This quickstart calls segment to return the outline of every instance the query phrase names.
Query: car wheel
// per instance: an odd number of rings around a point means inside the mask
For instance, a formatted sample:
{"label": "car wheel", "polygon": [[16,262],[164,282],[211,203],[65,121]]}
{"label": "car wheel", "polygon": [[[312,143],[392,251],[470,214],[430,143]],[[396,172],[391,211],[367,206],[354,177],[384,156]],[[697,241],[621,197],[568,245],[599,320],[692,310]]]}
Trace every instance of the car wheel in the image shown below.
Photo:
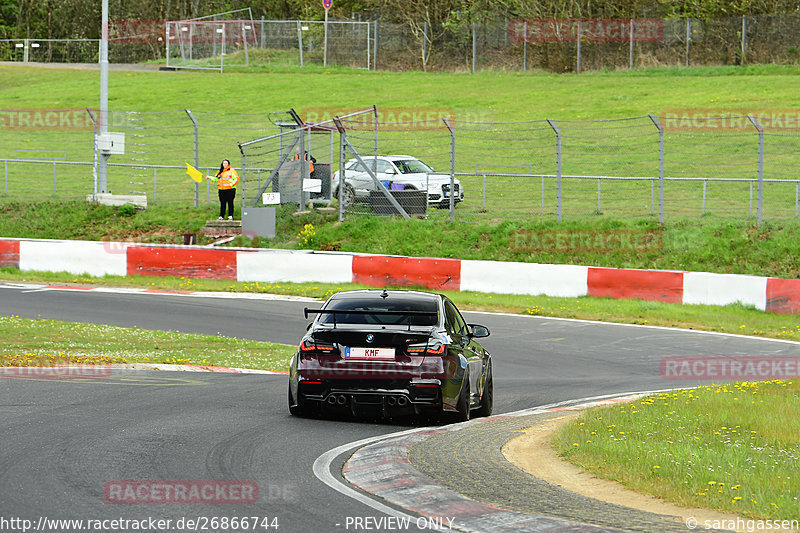
{"label": "car wheel", "polygon": [[456,405],[457,411],[453,415],[454,422],[467,422],[470,418],[470,412],[469,375],[467,371],[464,375],[461,392]]}
{"label": "car wheel", "polygon": [[291,415],[299,417],[304,417],[308,415],[308,408],[302,400],[298,400],[294,406],[295,402],[292,396],[291,390],[291,386],[289,386],[288,395],[288,399],[289,411]]}
{"label": "car wheel", "polygon": [[[343,206],[347,207],[351,206],[355,200],[355,191],[353,187],[349,184],[345,184],[343,197]],[[337,194],[338,196],[338,189]]]}
{"label": "car wheel", "polygon": [[476,414],[481,417],[486,417],[491,416],[493,409],[493,374],[490,365],[488,375],[485,382],[483,393],[481,399],[481,404]]}

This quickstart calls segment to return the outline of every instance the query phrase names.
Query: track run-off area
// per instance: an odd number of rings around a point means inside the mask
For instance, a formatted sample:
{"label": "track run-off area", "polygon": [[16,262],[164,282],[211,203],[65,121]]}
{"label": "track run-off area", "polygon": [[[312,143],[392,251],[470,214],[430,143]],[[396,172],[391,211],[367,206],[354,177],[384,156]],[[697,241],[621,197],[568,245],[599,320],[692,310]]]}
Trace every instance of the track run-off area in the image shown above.
{"label": "track run-off area", "polygon": [[[290,416],[286,405],[287,377],[279,375],[174,372],[115,369],[101,379],[0,379],[0,477],[3,481],[0,517],[30,520],[35,527],[41,519],[112,520],[171,520],[169,531],[201,530],[232,531],[231,518],[258,518],[245,529],[282,532],[375,531],[398,530],[385,517],[420,517],[351,487],[352,493],[334,487],[349,487],[340,470],[359,442],[376,442],[380,437],[416,429],[408,420],[301,419]],[[514,315],[464,312],[467,321],[487,325],[493,334],[482,343],[493,354],[496,415],[584,398],[697,385],[712,380],[686,380],[663,375],[664,358],[800,357],[800,343],[684,330]],[[0,314],[193,333],[297,344],[308,324],[302,311],[309,301],[278,297],[226,294],[146,294],[123,290],[80,291],[0,282]],[[202,503],[115,503],[108,491],[142,481],[161,483],[185,481],[234,482],[257,489],[256,499],[229,498],[225,491]],[[442,523],[427,525],[448,529],[448,517],[459,523],[458,509],[441,509]]]}

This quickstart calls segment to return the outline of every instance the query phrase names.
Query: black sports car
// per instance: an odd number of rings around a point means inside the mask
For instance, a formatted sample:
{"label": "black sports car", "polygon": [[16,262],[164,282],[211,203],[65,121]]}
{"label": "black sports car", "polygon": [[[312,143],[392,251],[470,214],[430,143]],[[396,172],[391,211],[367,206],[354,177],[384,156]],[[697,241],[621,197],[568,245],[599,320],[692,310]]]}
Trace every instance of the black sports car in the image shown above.
{"label": "black sports car", "polygon": [[288,400],[290,413],[297,416],[313,415],[323,409],[382,416],[420,414],[447,415],[455,421],[469,420],[471,413],[485,417],[492,413],[493,397],[492,363],[490,354],[474,339],[489,336],[489,328],[475,324],[467,324],[454,304],[444,295],[414,291],[358,290],[334,294],[320,309],[305,309],[306,318],[311,313],[317,313],[290,364]]}

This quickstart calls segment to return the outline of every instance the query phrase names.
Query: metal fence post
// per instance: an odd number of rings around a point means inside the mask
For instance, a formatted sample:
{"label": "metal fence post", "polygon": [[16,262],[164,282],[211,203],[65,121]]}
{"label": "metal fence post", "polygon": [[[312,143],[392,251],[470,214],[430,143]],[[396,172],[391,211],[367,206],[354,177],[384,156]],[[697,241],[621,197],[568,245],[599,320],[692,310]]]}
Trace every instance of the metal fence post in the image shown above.
{"label": "metal fence post", "polygon": [[704,215],[706,211],[707,186],[708,179],[704,179],[703,182],[702,206],[702,209],[701,214]]}
{"label": "metal fence post", "polygon": [[8,196],[8,161],[4,161],[4,194]]}
{"label": "metal fence post", "polygon": [[426,69],[426,65],[428,54],[428,23],[426,20],[423,25],[423,46],[422,55],[423,71],[427,70]]}
{"label": "metal fence post", "polygon": [[601,182],[602,178],[598,178],[597,187],[597,211],[599,215],[602,212],[601,207]]}
{"label": "metal fence post", "polygon": [[[240,153],[242,154],[241,181],[242,188],[241,195],[241,204],[240,211],[242,217],[246,206],[246,171],[247,167],[246,160],[246,154],[242,150],[240,145]],[[258,198],[256,198],[254,205],[258,205]],[[259,186],[259,191],[261,190]]]}
{"label": "metal fence post", "polygon": [[740,64],[743,66],[745,62],[746,46],[746,15],[743,14],[742,17],[741,43],[741,58]]}
{"label": "metal fence post", "polygon": [[260,34],[260,46],[262,49],[265,48],[265,17],[263,16],[261,17]]}
{"label": "metal fence post", "polygon": [[377,71],[377,62],[379,37],[379,7],[376,11],[376,16],[374,24],[375,24],[374,33],[373,60],[373,70]]}
{"label": "metal fence post", "polygon": [[657,117],[650,113],[648,116],[657,128],[659,133],[659,224],[664,224],[664,187],[665,183],[664,176],[664,130]]}
{"label": "metal fence post", "polygon": [[561,132],[553,119],[547,119],[548,123],[554,131],[556,136],[556,182],[557,216],[557,221],[561,221],[562,217],[562,153]]}
{"label": "metal fence post", "polygon": [[527,40],[528,35],[527,28],[527,19],[524,23],[524,33],[525,37],[523,41],[523,71],[527,73],[527,66],[528,62],[527,53],[527,44],[528,38]]}
{"label": "metal fence post", "polygon": [[338,187],[339,189],[338,196],[339,201],[338,216],[339,223],[344,221],[345,206],[344,202],[345,182],[346,177],[345,174],[346,150],[345,129],[338,116],[335,116],[333,120],[339,134],[339,174]]}
{"label": "metal fence post", "polygon": [[[248,27],[244,22],[241,24],[242,28],[243,40],[244,44],[245,60],[246,66],[249,66],[249,59],[248,38],[248,34],[247,29]],[[253,33],[255,33],[255,28],[252,28]]]}
{"label": "metal fence post", "polygon": [[154,168],[153,187],[153,202],[154,204],[157,200],[157,168]]}
{"label": "metal fence post", "polygon": [[305,196],[303,188],[304,179],[307,173],[307,166],[305,162],[305,137],[302,133],[298,136],[299,156],[298,163],[300,168],[299,169],[299,199],[298,212],[304,211],[305,206]]}
{"label": "metal fence post", "polygon": [[[198,122],[188,107],[185,111],[189,117],[193,124],[194,134],[194,164],[195,168],[199,168],[199,126]],[[196,209],[199,205],[199,183],[195,182],[194,189],[194,206]]]}
{"label": "metal fence post", "polygon": [[300,63],[300,67],[303,68],[303,46],[302,29],[302,25],[301,21],[297,21],[298,46]]}
{"label": "metal fence post", "polygon": [[98,167],[99,163],[98,154],[98,147],[97,140],[98,126],[96,117],[91,109],[87,107],[86,109],[93,123],[93,197],[93,201],[97,201],[98,187]]}
{"label": "metal fence post", "polygon": [[632,70],[634,66],[634,20],[632,19],[630,20],[629,39],[629,70]]}
{"label": "metal fence post", "polygon": [[581,50],[582,28],[582,24],[580,20],[578,22],[577,46],[577,53],[576,70],[579,75],[581,71]]}
{"label": "metal fence post", "polygon": [[454,215],[455,199],[454,201],[455,191],[454,185],[455,179],[455,132],[447,117],[442,117],[443,121],[450,133],[450,173],[449,206],[450,213],[449,218],[450,222],[454,220]]}
{"label": "metal fence post", "polygon": [[57,193],[57,165],[54,161],[53,166],[53,194],[56,195]]}
{"label": "metal fence post", "polygon": [[477,28],[477,24],[474,20],[472,23],[472,72],[475,73],[476,71],[476,66],[477,44],[477,34],[476,36]]}
{"label": "metal fence post", "polygon": [[688,69],[690,62],[690,53],[691,27],[690,20],[688,17],[686,20],[686,42],[685,61],[685,65]]}
{"label": "metal fence post", "polygon": [[373,155],[374,155],[372,167],[373,174],[377,176],[377,161],[379,150],[379,142],[378,138],[379,126],[379,118],[376,105],[373,105],[373,114],[374,124],[373,128],[374,132],[373,148],[374,152]]}
{"label": "metal fence post", "polygon": [[757,224],[759,227],[762,223],[763,215],[763,180],[764,158],[764,130],[754,115],[747,115],[747,117],[755,127],[758,133],[758,143],[759,147],[758,156],[758,179],[757,202]]}

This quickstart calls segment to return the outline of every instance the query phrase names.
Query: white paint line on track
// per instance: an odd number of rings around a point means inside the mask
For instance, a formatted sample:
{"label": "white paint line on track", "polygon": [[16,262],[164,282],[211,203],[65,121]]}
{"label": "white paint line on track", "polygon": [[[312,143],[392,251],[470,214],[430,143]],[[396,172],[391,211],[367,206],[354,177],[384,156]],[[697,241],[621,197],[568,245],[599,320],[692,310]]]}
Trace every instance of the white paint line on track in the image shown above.
{"label": "white paint line on track", "polygon": [[[479,419],[461,423],[442,426],[438,428],[424,427],[371,437],[339,446],[320,455],[313,464],[313,473],[321,481],[334,490],[363,504],[377,511],[392,516],[414,519],[415,518],[378,501],[366,494],[356,490],[348,484],[339,479],[331,473],[332,464],[335,459],[346,452],[385,440],[401,437],[432,429],[440,429],[464,427],[494,419],[490,417],[486,419]],[[674,389],[662,389],[660,390],[610,394],[563,401],[498,415],[498,417],[518,417],[537,414],[543,414],[560,407],[573,406],[578,407],[585,404],[618,398],[634,397],[663,392]]]}
{"label": "white paint line on track", "polygon": [[737,339],[775,342],[796,345],[800,345],[800,341],[794,341],[786,339],[779,339],[746,335],[733,333],[691,329],[643,324],[635,324],[614,322],[598,321],[594,320],[530,315],[496,312],[463,310],[462,313],[467,314],[471,313],[498,316],[505,316],[518,318],[573,322],[594,325],[616,326],[625,327],[644,328],[668,331],[690,333],[728,337],[732,337]]}
{"label": "white paint line on track", "polygon": [[414,521],[415,517],[382,503],[342,482],[331,473],[331,465],[336,458],[349,450],[362,447],[387,438],[402,436],[422,431],[423,427],[418,429],[408,430],[388,435],[383,435],[367,438],[339,446],[320,455],[313,464],[313,474],[321,481],[331,488],[343,495],[359,502],[379,512],[405,520]]}

